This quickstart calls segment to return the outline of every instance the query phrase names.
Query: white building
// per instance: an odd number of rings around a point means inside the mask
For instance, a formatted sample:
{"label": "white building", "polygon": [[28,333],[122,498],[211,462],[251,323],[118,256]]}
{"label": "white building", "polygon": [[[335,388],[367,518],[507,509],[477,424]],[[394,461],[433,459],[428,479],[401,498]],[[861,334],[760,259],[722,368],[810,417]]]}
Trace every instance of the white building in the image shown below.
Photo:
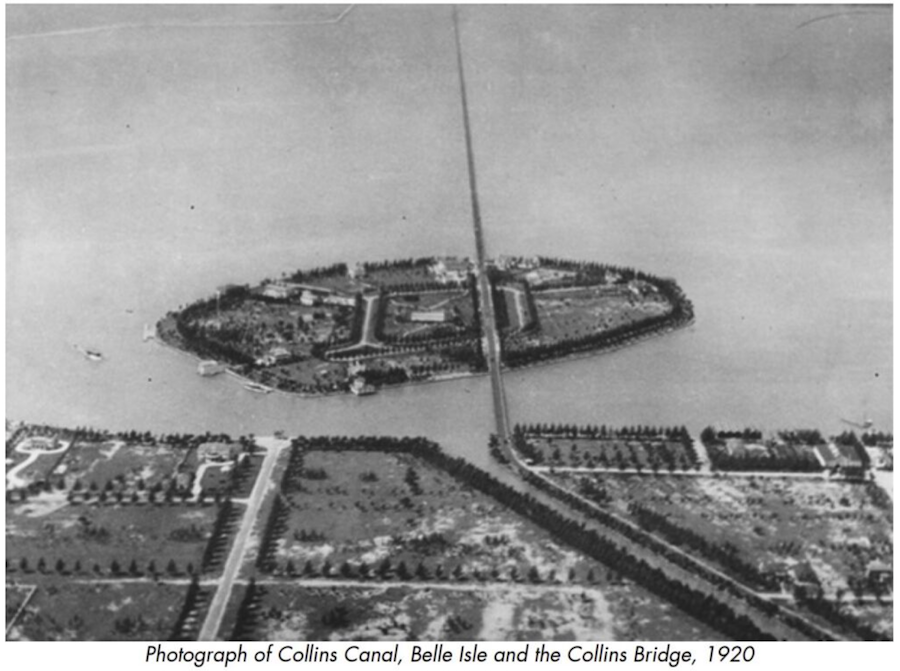
{"label": "white building", "polygon": [[463,282],[467,279],[471,269],[468,259],[458,259],[454,257],[437,260],[431,267],[431,271],[439,282]]}
{"label": "white building", "polygon": [[263,295],[270,298],[279,299],[287,299],[291,294],[291,289],[283,284],[272,283],[266,285],[263,290]]}
{"label": "white building", "polygon": [[446,311],[440,310],[436,310],[432,311],[415,311],[410,313],[410,321],[421,323],[443,323],[447,321],[447,315]]}
{"label": "white building", "polygon": [[324,302],[325,304],[349,307],[354,307],[356,303],[356,299],[352,297],[336,295],[332,295],[325,297]]}

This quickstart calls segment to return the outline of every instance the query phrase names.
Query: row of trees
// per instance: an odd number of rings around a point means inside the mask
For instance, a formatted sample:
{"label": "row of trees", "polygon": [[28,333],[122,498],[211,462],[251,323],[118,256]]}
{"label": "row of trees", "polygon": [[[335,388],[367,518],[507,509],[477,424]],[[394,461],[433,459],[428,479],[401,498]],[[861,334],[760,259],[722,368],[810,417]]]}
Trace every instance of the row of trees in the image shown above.
{"label": "row of trees", "polygon": [[428,257],[410,258],[394,260],[386,260],[378,262],[366,262],[361,265],[366,273],[378,271],[420,269],[432,266],[436,260],[434,256]]}
{"label": "row of trees", "polygon": [[771,638],[744,615],[736,613],[731,606],[712,595],[700,592],[669,576],[663,571],[649,565],[646,561],[580,523],[541,502],[529,494],[523,493],[502,482],[463,459],[447,455],[433,442],[423,439],[373,437],[369,438],[328,437],[324,438],[301,438],[294,440],[295,449],[324,449],[340,451],[351,450],[412,453],[450,474],[462,483],[485,493],[544,528],[559,540],[614,568],[662,597],[671,601],[691,615],[709,624],[731,638],[758,640]]}
{"label": "row of trees", "polygon": [[[64,558],[57,558],[53,566],[52,571],[60,575],[85,575],[89,573],[100,576],[105,574],[114,577],[138,577],[147,576],[158,578],[164,574],[170,577],[178,577],[185,574],[192,576],[197,576],[193,563],[188,562],[183,574],[174,559],[170,559],[164,569],[158,566],[155,559],[152,559],[143,567],[133,558],[126,568],[118,559],[112,559],[106,572],[96,561],[90,570],[84,567],[80,559],[76,559],[70,566]],[[41,555],[33,567],[27,557],[20,557],[17,561],[6,558],[5,564],[7,573],[12,574],[20,571],[24,574],[29,574],[35,572],[46,574],[51,572],[50,566],[45,558]],[[98,534],[97,538],[103,538],[104,534]]]}
{"label": "row of trees", "polygon": [[778,580],[770,574],[762,571],[756,566],[742,559],[739,548],[728,542],[720,543],[712,541],[693,530],[678,524],[667,516],[636,502],[632,502],[627,509],[641,527],[650,533],[659,534],[673,544],[690,549],[722,566],[738,579],[758,590],[777,591],[779,587]]}
{"label": "row of trees", "polygon": [[778,612],[780,618],[799,631],[814,639],[827,638],[826,632],[813,625],[803,618],[782,610],[774,603],[738,588],[737,584],[711,571],[688,555],[674,550],[670,546],[639,527],[626,521],[609,511],[590,504],[572,492],[550,483],[547,479],[525,468],[521,474],[526,481],[611,529],[690,572],[699,576],[707,582],[739,599],[746,601],[764,613],[774,614]]}
{"label": "row of trees", "polygon": [[692,444],[692,440],[689,432],[685,426],[658,427],[647,425],[634,425],[626,427],[614,427],[605,425],[579,425],[567,423],[532,423],[522,424],[516,423],[513,431],[520,434],[570,438],[611,439],[615,438],[624,439],[666,438],[672,440],[678,440],[686,444]]}
{"label": "row of trees", "polygon": [[347,275],[347,267],[346,263],[341,262],[326,266],[318,267],[308,270],[298,270],[289,275],[289,280],[297,283],[332,277],[343,277]]}
{"label": "row of trees", "polygon": [[241,516],[241,510],[235,508],[230,499],[225,499],[219,507],[210,537],[207,542],[201,562],[201,571],[210,572],[216,569],[221,565],[229,545],[231,533]]}

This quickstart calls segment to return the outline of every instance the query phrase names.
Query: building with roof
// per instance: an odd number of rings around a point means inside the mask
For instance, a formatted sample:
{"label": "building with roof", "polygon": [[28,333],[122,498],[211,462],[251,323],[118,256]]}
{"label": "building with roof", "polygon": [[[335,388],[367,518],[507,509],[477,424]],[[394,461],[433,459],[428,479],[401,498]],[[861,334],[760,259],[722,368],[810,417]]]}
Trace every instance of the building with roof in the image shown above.
{"label": "building with roof", "polygon": [[471,271],[471,264],[467,258],[460,259],[455,257],[439,258],[430,268],[431,272],[438,281],[443,283],[454,282],[462,283],[466,281]]}

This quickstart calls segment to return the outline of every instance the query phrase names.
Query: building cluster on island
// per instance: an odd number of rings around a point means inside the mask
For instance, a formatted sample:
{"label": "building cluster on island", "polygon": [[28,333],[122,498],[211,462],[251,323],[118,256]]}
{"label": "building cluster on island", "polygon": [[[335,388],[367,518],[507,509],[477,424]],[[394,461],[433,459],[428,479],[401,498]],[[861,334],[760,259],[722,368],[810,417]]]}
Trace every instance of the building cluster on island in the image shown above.
{"label": "building cluster on island", "polygon": [[627,268],[541,257],[528,258],[501,256],[487,266],[496,314],[496,324],[482,326],[475,267],[467,258],[425,258],[357,264],[351,268],[342,263],[267,280],[256,286],[222,286],[213,297],[196,302],[161,319],[156,330],[163,341],[202,357],[197,371],[206,377],[230,370],[244,377],[251,391],[279,390],[310,395],[347,392],[370,393],[381,386],[448,378],[484,372],[486,365],[482,345],[483,327],[497,329],[503,342],[503,365],[513,368],[613,347],[691,322],[691,304],[672,280],[658,278]]}

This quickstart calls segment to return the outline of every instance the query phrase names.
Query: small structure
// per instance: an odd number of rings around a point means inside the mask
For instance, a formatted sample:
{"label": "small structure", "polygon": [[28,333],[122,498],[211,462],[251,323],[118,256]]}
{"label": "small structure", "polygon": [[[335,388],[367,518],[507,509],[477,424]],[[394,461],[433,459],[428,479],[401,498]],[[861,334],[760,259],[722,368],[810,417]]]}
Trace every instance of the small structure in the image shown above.
{"label": "small structure", "polygon": [[362,377],[355,377],[350,384],[350,391],[356,395],[370,395],[376,393],[376,390],[374,386],[366,383]]}
{"label": "small structure", "polygon": [[292,290],[286,285],[279,283],[272,283],[265,285],[262,295],[270,298],[283,300],[289,298],[292,292]]}
{"label": "small structure", "polygon": [[355,297],[338,295],[338,294],[325,296],[324,302],[325,304],[342,306],[347,307],[354,307],[356,303]]}
{"label": "small structure", "polygon": [[443,310],[434,310],[430,311],[412,311],[409,316],[411,322],[424,323],[443,323],[447,321],[447,313]]}
{"label": "small structure", "polygon": [[882,561],[874,560],[867,565],[867,580],[870,585],[885,586],[891,585],[893,581],[893,571],[892,566]]}
{"label": "small structure", "polygon": [[544,267],[540,267],[525,273],[525,279],[533,286],[537,287],[548,284],[552,282],[559,281],[571,278],[575,276],[575,272]]}
{"label": "small structure", "polygon": [[447,257],[449,258],[439,259],[431,266],[430,270],[438,281],[444,283],[453,282],[464,283],[471,271],[471,267],[468,259],[459,259],[455,257]]}
{"label": "small structure", "polygon": [[824,469],[831,469],[838,465],[838,455],[832,446],[823,443],[815,446],[813,450],[815,456]]}
{"label": "small structure", "polygon": [[308,290],[305,290],[301,293],[300,300],[301,305],[308,306],[314,306],[320,304],[321,301],[318,295]]}
{"label": "small structure", "polygon": [[204,360],[199,363],[197,371],[199,375],[206,377],[215,376],[225,371],[227,366],[214,360]]}
{"label": "small structure", "polygon": [[240,446],[236,443],[211,442],[201,444],[198,448],[198,459],[202,462],[215,462],[219,463],[234,460],[240,451]]}

